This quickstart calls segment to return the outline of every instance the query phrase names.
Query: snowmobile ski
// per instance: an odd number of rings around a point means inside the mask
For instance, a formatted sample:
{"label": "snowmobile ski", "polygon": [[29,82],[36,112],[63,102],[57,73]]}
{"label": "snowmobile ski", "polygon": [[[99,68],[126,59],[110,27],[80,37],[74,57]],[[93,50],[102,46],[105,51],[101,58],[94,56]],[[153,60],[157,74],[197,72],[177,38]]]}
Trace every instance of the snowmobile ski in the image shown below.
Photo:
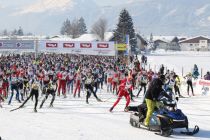
{"label": "snowmobile ski", "polygon": [[191,132],[189,131],[187,132],[183,132],[182,130],[181,134],[190,135],[191,136],[197,134],[199,131],[199,127],[197,125],[193,128],[195,129]]}

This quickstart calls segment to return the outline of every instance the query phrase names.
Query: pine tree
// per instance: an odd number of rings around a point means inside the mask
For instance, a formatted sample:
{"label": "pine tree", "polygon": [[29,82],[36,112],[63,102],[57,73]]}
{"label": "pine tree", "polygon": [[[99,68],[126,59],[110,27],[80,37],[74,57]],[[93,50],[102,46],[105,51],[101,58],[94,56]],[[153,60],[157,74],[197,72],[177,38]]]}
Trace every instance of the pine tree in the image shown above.
{"label": "pine tree", "polygon": [[17,35],[17,31],[18,30],[14,29],[11,34],[11,35],[15,36],[13,35]]}
{"label": "pine tree", "polygon": [[117,43],[126,43],[126,35],[129,35],[129,39],[131,39],[129,41],[131,49],[131,52],[134,53],[136,52],[137,42],[136,36],[133,23],[132,19],[129,13],[126,9],[123,9],[120,14],[119,17],[119,22],[118,22],[116,30],[114,30],[114,38],[116,42],[117,40]]}
{"label": "pine tree", "polygon": [[8,29],[4,29],[2,35],[4,36],[8,36],[9,34],[7,30]]}
{"label": "pine tree", "polygon": [[87,30],[84,18],[82,16],[79,20],[78,25],[79,23],[78,29],[79,27],[79,34],[81,35],[87,33]]}
{"label": "pine tree", "polygon": [[153,34],[151,32],[150,37],[150,43],[154,42],[153,41]]}
{"label": "pine tree", "polygon": [[66,19],[63,23],[63,25],[62,25],[60,33],[63,35],[70,35],[70,33],[71,23],[69,19]]}
{"label": "pine tree", "polygon": [[23,36],[24,35],[23,30],[20,26],[19,29],[17,31],[17,35],[19,36]]}

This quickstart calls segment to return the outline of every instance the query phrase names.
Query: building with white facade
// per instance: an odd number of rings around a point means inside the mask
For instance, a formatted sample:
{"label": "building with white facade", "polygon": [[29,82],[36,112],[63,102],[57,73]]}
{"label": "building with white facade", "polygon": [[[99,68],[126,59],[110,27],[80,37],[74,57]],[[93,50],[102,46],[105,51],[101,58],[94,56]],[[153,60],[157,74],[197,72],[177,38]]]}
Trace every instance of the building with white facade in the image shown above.
{"label": "building with white facade", "polygon": [[181,47],[181,50],[184,51],[210,51],[210,39],[208,37],[198,36],[200,37],[195,37],[184,40],[179,42]]}

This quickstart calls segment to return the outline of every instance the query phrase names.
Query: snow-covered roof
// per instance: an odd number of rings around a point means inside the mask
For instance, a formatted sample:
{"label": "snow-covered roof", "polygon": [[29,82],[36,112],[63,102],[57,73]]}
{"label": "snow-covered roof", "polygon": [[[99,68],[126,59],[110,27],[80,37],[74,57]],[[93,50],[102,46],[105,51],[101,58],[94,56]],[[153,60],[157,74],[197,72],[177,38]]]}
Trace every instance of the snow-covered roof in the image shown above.
{"label": "snow-covered roof", "polygon": [[156,40],[161,40],[165,42],[169,42],[168,43],[172,41],[173,40],[175,36],[153,36],[153,40],[155,41]]}
{"label": "snow-covered roof", "polygon": [[196,37],[191,37],[186,39],[182,41],[179,42],[182,43],[187,43],[192,42],[193,43],[197,42],[198,44],[200,38],[201,39],[207,39],[209,44],[210,40],[210,38],[207,36],[194,36]]}
{"label": "snow-covered roof", "polygon": [[[97,36],[93,34],[84,34],[80,36],[80,37],[73,39],[69,36],[62,35],[58,35],[51,37],[50,41],[51,40],[58,41],[56,40],[63,41],[95,41],[99,40]],[[105,35],[105,41],[109,41],[113,36],[113,32],[106,32]]]}
{"label": "snow-covered roof", "polygon": [[96,35],[92,34],[84,34],[82,35],[78,38],[73,39],[73,41],[96,41],[97,39]]}
{"label": "snow-covered roof", "polygon": [[[156,41],[157,40],[161,40],[161,41],[169,43],[170,42],[176,37],[179,39],[184,38],[189,38],[186,36],[163,36],[159,35],[161,36],[153,36],[153,40]],[[147,37],[149,41],[150,37],[150,36]]]}

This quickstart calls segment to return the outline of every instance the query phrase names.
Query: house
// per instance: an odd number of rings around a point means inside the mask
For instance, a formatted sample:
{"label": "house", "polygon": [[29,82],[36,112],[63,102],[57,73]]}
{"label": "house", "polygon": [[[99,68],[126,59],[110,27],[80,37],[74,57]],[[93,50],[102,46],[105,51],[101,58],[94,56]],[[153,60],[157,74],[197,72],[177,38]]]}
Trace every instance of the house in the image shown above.
{"label": "house", "polygon": [[141,35],[137,34],[136,33],[137,41],[137,49],[138,47],[140,51],[145,51],[147,47],[148,43],[147,42]]}
{"label": "house", "polygon": [[158,39],[154,41],[154,48],[157,49],[165,49],[166,50],[168,46],[168,42],[164,40]]}
{"label": "house", "polygon": [[180,51],[181,49],[179,42],[179,39],[176,37],[175,36],[169,44],[168,42],[167,50],[173,50]]}
{"label": "house", "polygon": [[181,50],[184,51],[210,51],[210,39],[206,37],[202,36],[197,36],[199,37],[195,37],[184,40],[179,42],[181,47]]}
{"label": "house", "polygon": [[171,41],[172,40],[174,39],[174,36],[153,36],[153,41],[152,39],[153,43],[153,48],[156,49],[163,49],[167,50],[168,49],[168,45]]}

